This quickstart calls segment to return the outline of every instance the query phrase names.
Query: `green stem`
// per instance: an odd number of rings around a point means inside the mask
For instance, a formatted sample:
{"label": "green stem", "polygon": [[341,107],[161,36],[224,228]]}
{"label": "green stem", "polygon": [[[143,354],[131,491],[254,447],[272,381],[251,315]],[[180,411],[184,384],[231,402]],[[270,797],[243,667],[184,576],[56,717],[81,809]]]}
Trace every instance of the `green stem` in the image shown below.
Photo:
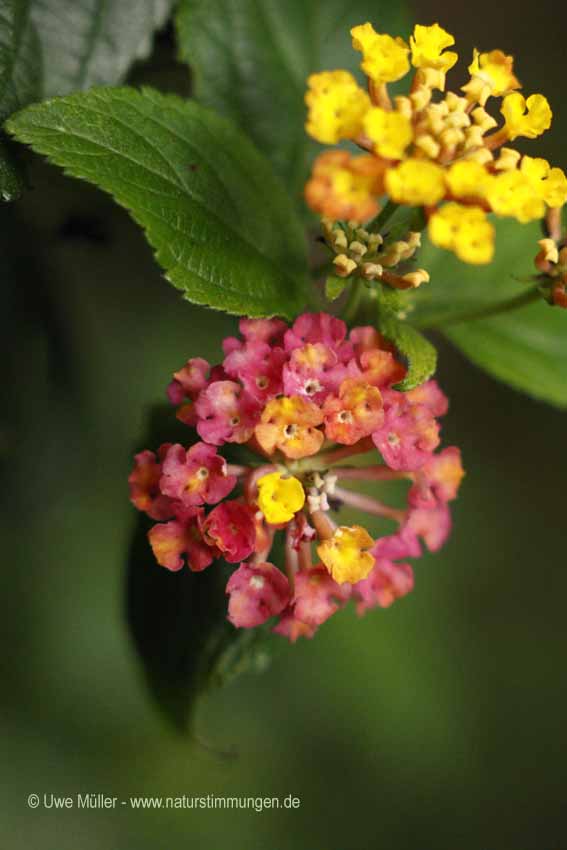
{"label": "green stem", "polygon": [[395,213],[399,205],[390,200],[389,200],[378,215],[365,227],[369,232],[378,233]]}
{"label": "green stem", "polygon": [[503,314],[520,308],[536,301],[541,297],[540,289],[538,285],[518,295],[497,304],[474,310],[467,311],[450,317],[446,319],[420,322],[416,321],[414,324],[421,329],[442,329],[449,326],[465,322],[474,321]]}
{"label": "green stem", "polygon": [[353,278],[350,288],[347,301],[342,312],[342,318],[346,323],[349,326],[353,325],[358,314],[360,304],[362,299],[364,286],[363,281],[359,278]]}

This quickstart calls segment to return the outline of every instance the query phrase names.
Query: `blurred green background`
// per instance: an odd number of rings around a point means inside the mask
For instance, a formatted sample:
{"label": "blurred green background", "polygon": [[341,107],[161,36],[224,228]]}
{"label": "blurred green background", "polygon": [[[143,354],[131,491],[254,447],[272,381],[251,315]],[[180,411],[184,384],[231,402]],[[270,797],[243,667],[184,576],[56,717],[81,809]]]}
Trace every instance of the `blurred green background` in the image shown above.
{"label": "blurred green background", "polygon": [[[371,845],[398,850],[560,850],[567,847],[566,685],[565,674],[567,576],[564,549],[565,414],[516,394],[479,373],[451,348],[442,346],[439,377],[453,404],[445,425],[445,441],[461,445],[468,474],[454,512],[455,530],[446,549],[417,563],[415,592],[389,610],[374,612],[359,620],[350,609],[333,618],[314,639],[284,649],[264,677],[244,677],[200,704],[196,727],[214,751],[235,747],[239,755],[229,760],[170,732],[148,697],[124,621],[124,562],[135,517],[126,495],[132,448],[141,442],[146,407],[162,398],[171,372],[193,354],[217,359],[220,338],[234,329],[234,320],[190,307],[163,279],[139,230],[106,196],[33,159],[31,175],[34,188],[17,206],[1,209],[0,264],[3,285],[7,415],[0,436],[5,482],[3,489],[3,782],[0,847],[46,850],[179,850],[186,847],[287,850],[361,850]],[[545,91],[555,109],[555,124],[537,149],[565,168],[564,36],[567,12],[549,0],[522,12],[517,3],[482,0],[466,8],[424,0],[414,6],[417,21],[438,21],[456,35],[462,57],[475,45],[515,52],[525,89]],[[296,811],[95,811],[27,809],[28,794],[100,792],[118,797],[204,795],[300,797],[302,806]],[[185,73],[175,65],[170,34],[160,37],[151,65],[134,76],[162,87],[186,90]]]}

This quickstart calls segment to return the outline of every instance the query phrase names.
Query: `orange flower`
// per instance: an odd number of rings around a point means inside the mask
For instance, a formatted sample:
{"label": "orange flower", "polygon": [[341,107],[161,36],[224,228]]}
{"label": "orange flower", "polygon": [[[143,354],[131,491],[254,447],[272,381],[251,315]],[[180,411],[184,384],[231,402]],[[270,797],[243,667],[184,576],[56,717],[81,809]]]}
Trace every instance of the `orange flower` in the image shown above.
{"label": "orange flower", "polygon": [[348,220],[365,221],[376,215],[379,209],[377,198],[383,193],[383,177],[385,165],[381,159],[368,155],[354,157],[346,151],[334,150],[321,154],[314,163],[312,175],[305,188],[305,195],[308,205],[316,212],[335,220],[344,219]]}
{"label": "orange flower", "polygon": [[328,439],[346,445],[353,445],[363,438],[369,435],[382,424],[384,416],[382,398],[379,389],[354,379],[346,379],[341,383],[338,396],[329,396],[325,402],[324,408],[325,420],[325,432]]}
{"label": "orange flower", "polygon": [[323,422],[323,413],[317,405],[307,399],[297,396],[281,396],[268,402],[263,411],[260,423],[256,426],[255,435],[262,449],[271,454],[278,448],[287,458],[298,459],[316,454],[324,441],[324,433],[316,428]]}

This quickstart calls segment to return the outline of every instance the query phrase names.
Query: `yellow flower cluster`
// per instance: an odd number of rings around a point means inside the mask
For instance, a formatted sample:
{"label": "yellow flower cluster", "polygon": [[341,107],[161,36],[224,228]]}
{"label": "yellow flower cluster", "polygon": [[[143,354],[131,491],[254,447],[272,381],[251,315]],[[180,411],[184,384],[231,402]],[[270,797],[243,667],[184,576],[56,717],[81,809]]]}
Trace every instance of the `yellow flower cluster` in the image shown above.
{"label": "yellow flower cluster", "polygon": [[[437,23],[430,26],[416,25],[407,45],[403,38],[377,33],[369,22],[351,29],[353,48],[362,54],[361,68],[368,78],[365,90],[349,72],[339,70],[310,75],[306,100],[308,108],[307,132],[318,141],[330,145],[349,139],[365,151],[357,157],[344,150],[325,152],[316,160],[311,178],[306,185],[306,199],[311,208],[326,218],[367,222],[378,213],[381,200],[386,195],[396,204],[424,207],[430,238],[436,244],[455,252],[465,262],[477,264],[490,262],[494,249],[494,228],[487,216],[490,212],[524,222],[543,217],[547,209],[562,207],[567,201],[567,179],[560,168],[552,168],[546,160],[524,156],[506,144],[520,137],[535,139],[551,126],[552,113],[547,100],[541,93],[523,97],[513,69],[513,58],[496,49],[484,54],[475,49],[469,69],[470,79],[462,88],[462,95],[445,90],[446,75],[459,58],[451,49],[455,39]],[[391,97],[387,85],[404,77],[412,65],[415,70],[408,94]],[[489,97],[500,98],[501,127],[485,108]]]}

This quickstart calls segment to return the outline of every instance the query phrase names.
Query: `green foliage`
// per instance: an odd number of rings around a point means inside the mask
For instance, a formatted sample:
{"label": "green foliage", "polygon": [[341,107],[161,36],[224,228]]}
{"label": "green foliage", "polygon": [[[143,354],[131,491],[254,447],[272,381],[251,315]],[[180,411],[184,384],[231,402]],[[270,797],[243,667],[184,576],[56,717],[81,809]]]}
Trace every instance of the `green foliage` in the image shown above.
{"label": "green foliage", "polygon": [[379,23],[380,31],[403,34],[408,25],[399,5],[365,0],[293,0],[216,0],[214,15],[208,0],[181,0],[177,20],[180,57],[191,65],[195,94],[198,100],[230,117],[251,135],[258,147],[270,157],[277,172],[285,178],[292,194],[299,199],[310,161],[317,147],[304,132],[305,113],[304,98],[307,75],[315,71],[344,68],[355,72],[361,56],[351,49],[350,27],[369,20]]}
{"label": "green foliage", "polygon": [[0,119],[4,120],[7,115],[41,95],[41,52],[37,35],[30,15],[31,3],[27,0],[0,0]]}
{"label": "green foliage", "polygon": [[[0,123],[17,110],[46,96],[66,94],[95,85],[120,83],[133,61],[149,55],[153,32],[164,24],[171,11],[173,0],[121,0],[115,3],[104,0],[0,0]],[[12,201],[20,195],[24,185],[20,170],[9,148],[0,139],[0,198]]]}
{"label": "green foliage", "polygon": [[521,297],[530,287],[520,280],[534,271],[533,260],[537,250],[536,240],[542,235],[537,224],[521,225],[514,221],[497,221],[496,254],[493,263],[485,267],[473,267],[460,262],[452,255],[428,245],[418,260],[431,274],[431,282],[416,292],[411,320],[420,325],[439,328],[468,358],[494,376],[528,394],[561,407],[567,407],[567,315],[560,308],[552,308],[542,301],[489,318],[473,319],[472,315],[480,310],[496,309],[510,299]]}
{"label": "green foliage", "polygon": [[[41,51],[36,31],[31,20],[29,0],[0,0],[0,124],[13,112],[41,96]],[[6,201],[13,200],[21,194],[23,183],[19,168],[4,140],[0,138],[0,197]]]}
{"label": "green foliage", "polygon": [[352,285],[352,282],[345,278],[338,277],[334,275],[330,275],[326,278],[325,285],[325,296],[330,301],[335,301],[342,293],[347,285],[348,284]]}
{"label": "green foliage", "polygon": [[0,134],[0,197],[5,201],[13,201],[20,197],[25,188],[25,182],[18,162],[12,149],[12,145],[4,138]]}
{"label": "green foliage", "polygon": [[306,304],[305,241],[288,197],[267,162],[232,123],[199,105],[151,90],[100,88],[31,106],[14,116],[6,125],[13,135],[64,168],[68,174],[90,181],[113,195],[143,227],[169,280],[191,301],[238,314],[263,317],[276,314],[291,317]]}
{"label": "green foliage", "polygon": [[437,354],[432,344],[414,327],[403,318],[406,300],[404,294],[390,289],[386,286],[378,286],[377,290],[378,302],[378,314],[377,327],[381,334],[396,347],[407,363],[407,373],[405,378],[393,388],[403,391],[410,390],[432,377],[436,370]]}
{"label": "green foliage", "polygon": [[121,83],[134,60],[146,58],[151,50],[151,39],[155,30],[163,26],[172,9],[173,0],[120,0],[116,3],[105,0],[32,0],[31,17],[40,36],[44,63],[44,96],[62,95],[99,85]]}
{"label": "green foliage", "polygon": [[[202,572],[194,573],[185,568],[173,574],[156,563],[146,534],[153,522],[140,513],[136,523],[130,547],[126,581],[126,601],[129,629],[139,655],[150,691],[167,718],[179,730],[186,730],[196,698],[210,687],[222,686],[242,672],[261,672],[270,661],[270,636],[265,629],[235,629],[226,619],[227,599],[224,587],[233,568],[219,560]],[[170,405],[160,405],[151,410],[146,445],[156,446],[176,438],[186,442],[187,430],[177,422]]]}

